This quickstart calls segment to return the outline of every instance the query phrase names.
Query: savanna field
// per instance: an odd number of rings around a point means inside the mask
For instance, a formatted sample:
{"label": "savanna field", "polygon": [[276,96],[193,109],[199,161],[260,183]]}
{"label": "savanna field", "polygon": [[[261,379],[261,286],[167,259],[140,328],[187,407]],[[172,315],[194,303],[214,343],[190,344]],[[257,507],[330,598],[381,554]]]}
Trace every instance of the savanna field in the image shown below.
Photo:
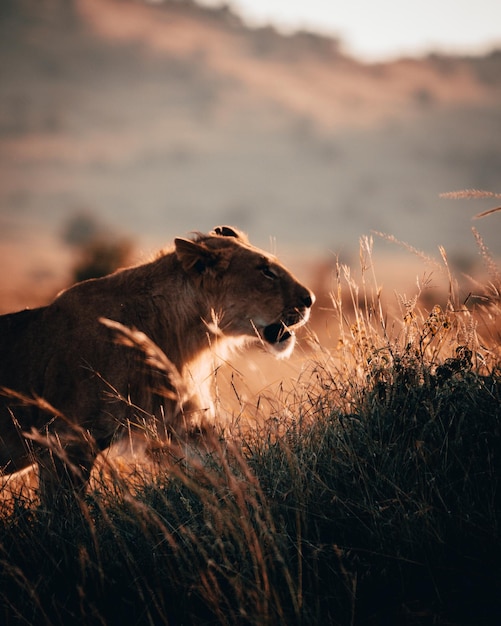
{"label": "savanna field", "polygon": [[[248,233],[252,242],[277,256],[317,296],[309,323],[299,329],[294,355],[279,362],[257,345],[211,368],[217,421],[189,441],[160,441],[150,427],[117,443],[99,457],[86,492],[69,494],[73,509],[40,504],[36,466],[0,479],[0,626],[498,626],[501,622],[501,296],[500,199],[499,189],[501,108],[501,50],[471,55],[440,51],[370,63],[351,57],[341,38],[303,30],[286,34],[272,25],[250,25],[230,4],[187,0],[0,0],[0,314],[45,305],[71,284],[148,260],[175,237],[229,223]],[[392,27],[395,15],[381,7],[381,19]],[[442,29],[455,32],[458,9]],[[6,364],[0,360],[0,394]],[[486,19],[475,5],[471,17]],[[20,402],[45,400],[23,396]]]}
{"label": "savanna field", "polygon": [[492,625],[501,623],[501,491],[501,433],[501,274],[478,235],[477,247],[485,267],[481,280],[456,275],[444,249],[431,261],[434,271],[409,277],[407,294],[380,287],[372,238],[361,238],[359,266],[353,268],[333,260],[328,287],[317,293],[316,316],[302,335],[293,360],[279,367],[269,354],[244,355],[214,372],[217,405],[221,420],[195,447],[171,448],[150,439],[135,456],[127,442],[101,459],[75,514],[62,517],[37,507],[35,471],[2,480],[0,524],[0,624],[101,624],[352,625]]}

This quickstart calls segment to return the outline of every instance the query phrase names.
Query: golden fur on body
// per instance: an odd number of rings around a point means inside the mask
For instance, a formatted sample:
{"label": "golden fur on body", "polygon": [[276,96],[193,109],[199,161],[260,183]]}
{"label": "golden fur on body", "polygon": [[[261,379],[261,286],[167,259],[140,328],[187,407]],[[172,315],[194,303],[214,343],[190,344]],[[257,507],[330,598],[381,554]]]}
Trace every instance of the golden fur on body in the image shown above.
{"label": "golden fur on body", "polygon": [[[40,471],[41,497],[48,503],[60,486],[84,487],[98,451],[106,449],[122,427],[153,428],[163,440],[190,428],[190,424],[211,413],[210,368],[214,352],[222,357],[228,349],[246,342],[259,342],[278,357],[289,356],[295,344],[294,329],[306,322],[315,297],[272,256],[252,246],[244,235],[231,227],[219,227],[207,235],[198,234],[192,240],[177,238],[174,248],[161,254],[152,262],[74,285],[45,307],[0,316],[0,469],[9,474],[34,463],[29,438],[36,440],[35,453]],[[162,351],[170,368],[156,362],[140,340]],[[53,442],[60,444],[61,454],[54,454]]]}

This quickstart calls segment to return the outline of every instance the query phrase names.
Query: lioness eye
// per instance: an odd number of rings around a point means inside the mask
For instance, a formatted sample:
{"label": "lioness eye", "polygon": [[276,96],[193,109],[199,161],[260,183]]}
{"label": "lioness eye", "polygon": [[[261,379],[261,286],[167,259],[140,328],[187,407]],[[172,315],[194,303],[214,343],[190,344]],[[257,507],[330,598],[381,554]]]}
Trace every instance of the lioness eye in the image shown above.
{"label": "lioness eye", "polygon": [[277,274],[268,266],[263,266],[260,268],[263,275],[267,278],[271,280],[275,280],[277,278]]}

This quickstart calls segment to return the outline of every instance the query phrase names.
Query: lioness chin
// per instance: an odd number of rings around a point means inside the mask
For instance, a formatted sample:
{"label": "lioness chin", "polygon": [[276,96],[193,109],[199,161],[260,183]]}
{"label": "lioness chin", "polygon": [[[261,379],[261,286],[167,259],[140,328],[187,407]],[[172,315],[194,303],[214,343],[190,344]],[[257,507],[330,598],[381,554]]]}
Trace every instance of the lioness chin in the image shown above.
{"label": "lioness chin", "polygon": [[[151,428],[163,441],[180,434],[213,412],[210,389],[213,352],[223,358],[230,348],[247,343],[259,343],[277,357],[289,356],[295,344],[295,330],[308,320],[314,297],[276,258],[251,245],[245,236],[234,228],[223,226],[190,239],[176,238],[173,249],[161,253],[153,262],[119,271],[106,277],[79,283],[61,293],[49,306],[0,316],[0,469],[9,474],[37,462],[39,467],[41,501],[49,508],[60,488],[84,489],[97,454],[108,446],[121,430]],[[160,350],[165,356],[156,359],[150,350]]]}

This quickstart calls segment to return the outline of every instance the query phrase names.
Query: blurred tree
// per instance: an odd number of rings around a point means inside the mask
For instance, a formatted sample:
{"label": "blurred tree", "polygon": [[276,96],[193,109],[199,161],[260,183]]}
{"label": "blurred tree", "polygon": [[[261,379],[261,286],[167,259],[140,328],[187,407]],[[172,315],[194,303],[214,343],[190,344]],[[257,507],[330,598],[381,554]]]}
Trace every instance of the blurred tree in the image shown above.
{"label": "blurred tree", "polygon": [[92,213],[83,209],[71,216],[64,226],[62,234],[63,241],[71,246],[80,247],[85,245],[91,240],[104,234],[104,227]]}
{"label": "blurred tree", "polygon": [[89,211],[80,211],[73,215],[64,226],[62,233],[63,241],[74,248],[78,259],[73,267],[73,279],[78,282],[92,278],[98,278],[109,274],[128,263],[133,249],[133,244],[129,238],[110,234],[109,230]]}
{"label": "blurred tree", "polygon": [[81,249],[81,257],[79,261],[75,266],[73,270],[74,278],[78,282],[92,278],[98,278],[109,274],[117,269],[126,265],[131,254],[133,246],[130,240],[123,238],[117,239],[98,238],[88,241]]}

